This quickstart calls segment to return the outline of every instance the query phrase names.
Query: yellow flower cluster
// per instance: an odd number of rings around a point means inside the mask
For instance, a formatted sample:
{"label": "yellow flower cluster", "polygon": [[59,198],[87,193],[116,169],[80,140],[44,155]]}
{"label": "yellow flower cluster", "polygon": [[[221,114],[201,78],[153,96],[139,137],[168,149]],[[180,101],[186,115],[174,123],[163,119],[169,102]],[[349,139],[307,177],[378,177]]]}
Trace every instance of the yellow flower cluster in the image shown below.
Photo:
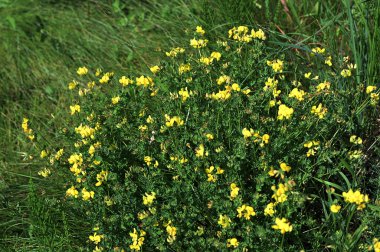
{"label": "yellow flower cluster", "polygon": [[71,186],[68,190],[67,188],[66,195],[67,197],[71,197],[78,198],[79,193],[77,189],[73,186]]}
{"label": "yellow flower cluster", "polygon": [[217,80],[217,84],[220,85],[225,84],[223,83],[229,84],[231,82],[231,78],[230,77],[226,75],[224,75],[220,76]]}
{"label": "yellow flower cluster", "polygon": [[41,170],[38,172],[38,176],[39,175],[45,178],[47,177],[51,174],[51,170],[49,168],[45,168]]}
{"label": "yellow flower cluster", "polygon": [[219,167],[220,166],[216,167],[216,172],[214,173],[215,168],[214,166],[210,166],[210,167],[205,169],[205,171],[208,177],[207,181],[212,182],[216,182],[217,178],[216,174],[217,175],[219,175],[224,173],[224,170]]}
{"label": "yellow flower cluster", "polygon": [[82,199],[85,201],[89,201],[87,200],[93,199],[95,194],[94,191],[89,191],[85,188],[83,188],[81,192],[82,196]]}
{"label": "yellow flower cluster", "polygon": [[275,203],[269,203],[264,210],[264,214],[265,216],[270,215],[268,216],[273,216],[276,211],[274,208],[275,207]]}
{"label": "yellow flower cluster", "polygon": [[212,52],[210,57],[201,57],[199,61],[199,62],[205,64],[203,65],[208,65],[212,64],[214,60],[219,61],[221,57],[221,53],[217,52]]}
{"label": "yellow flower cluster", "polygon": [[206,39],[200,39],[198,40],[194,38],[195,39],[191,39],[190,42],[190,46],[194,47],[192,48],[198,48],[196,49],[202,48],[207,46],[208,40]]}
{"label": "yellow flower cluster", "polygon": [[95,128],[93,128],[89,126],[80,124],[79,126],[75,128],[75,132],[81,135],[82,138],[89,138],[93,139],[94,138],[95,130],[96,132]]}
{"label": "yellow flower cluster", "polygon": [[197,149],[196,147],[195,154],[196,152],[196,157],[201,158],[205,157],[203,156],[208,156],[208,151],[205,151],[204,145],[202,144],[201,143]]}
{"label": "yellow flower cluster", "polygon": [[81,167],[83,163],[82,153],[79,154],[75,153],[71,155],[68,160],[69,164],[71,164],[72,165],[70,169],[70,171],[76,175],[78,175],[82,172]]}
{"label": "yellow flower cluster", "polygon": [[143,204],[148,206],[152,205],[154,201],[156,198],[156,194],[155,192],[151,192],[149,195],[149,193],[145,193],[145,195],[143,197]]}
{"label": "yellow flower cluster", "polygon": [[285,104],[281,104],[278,109],[278,114],[277,118],[278,120],[289,119],[292,115],[294,111],[294,109],[286,106]]}
{"label": "yellow flower cluster", "polygon": [[88,73],[88,69],[85,67],[79,67],[77,71],[77,74],[80,75],[86,75]]}
{"label": "yellow flower cluster", "polygon": [[374,252],[380,252],[380,240],[376,238],[373,239],[373,244],[370,248],[370,250],[374,250]]}
{"label": "yellow flower cluster", "polygon": [[323,55],[325,52],[325,48],[316,47],[311,50],[312,51],[311,56],[315,56],[315,54],[319,54]]}
{"label": "yellow flower cluster", "polygon": [[178,48],[173,48],[168,52],[166,52],[166,56],[170,57],[174,57],[173,58],[177,56],[177,55],[185,52],[185,49],[180,47],[176,47]]}
{"label": "yellow flower cluster", "polygon": [[166,122],[165,125],[168,127],[172,127],[176,124],[177,126],[181,126],[184,125],[184,121],[178,116],[170,117],[169,115],[165,114],[165,118]]}
{"label": "yellow flower cluster", "polygon": [[379,102],[380,98],[380,97],[379,93],[374,93],[374,91],[378,88],[375,86],[367,86],[366,89],[366,93],[370,95],[370,100],[371,98],[370,102],[372,106],[374,106]]}
{"label": "yellow flower cluster", "polygon": [[338,213],[340,211],[341,207],[341,206],[336,204],[332,204],[330,207],[330,211],[333,213]]}
{"label": "yellow flower cluster", "polygon": [[266,40],[266,37],[264,32],[260,28],[257,32],[253,29],[252,28],[250,35],[248,27],[244,26],[237,26],[239,27],[234,27],[228,31],[228,37],[241,42],[245,42],[247,43],[252,41],[252,39],[255,39]]}
{"label": "yellow flower cluster", "polygon": [[198,26],[197,25],[196,30],[195,32],[203,36],[205,34],[205,30],[200,26]]}
{"label": "yellow flower cluster", "polygon": [[158,73],[161,69],[159,66],[155,65],[156,66],[153,66],[149,68],[152,73],[154,74]]}
{"label": "yellow flower cluster", "polygon": [[168,243],[173,243],[176,239],[177,228],[171,225],[171,220],[166,227],[166,230],[168,234],[169,235],[167,239]]}
{"label": "yellow flower cluster", "polygon": [[365,204],[369,202],[369,198],[368,195],[361,194],[359,190],[358,190],[354,192],[353,191],[351,188],[348,192],[343,192],[342,195],[345,201],[349,203],[353,203],[357,205],[357,210],[361,210],[365,208],[366,206]]}
{"label": "yellow flower cluster", "polygon": [[107,171],[102,170],[101,172],[96,175],[97,184],[96,182],[95,186],[101,186],[104,181],[107,181],[109,172]]}
{"label": "yellow flower cluster", "polygon": [[286,193],[289,189],[288,186],[283,184],[284,183],[279,183],[277,188],[274,184],[271,188],[272,191],[274,191],[274,195],[273,193],[272,198],[274,198],[275,202],[275,204],[280,203],[282,203],[286,201],[287,200],[287,196]]}
{"label": "yellow flower cluster", "polygon": [[329,90],[331,85],[331,83],[326,81],[323,82],[318,84],[317,87],[317,91],[319,92],[325,90]]}
{"label": "yellow flower cluster", "polygon": [[29,128],[29,123],[28,125],[29,119],[25,118],[23,118],[22,127],[22,128],[24,132],[28,137],[30,140],[34,140],[35,137],[33,133],[33,130]]}
{"label": "yellow flower cluster", "polygon": [[280,230],[281,234],[285,234],[287,232],[291,232],[292,230],[292,226],[286,218],[276,218],[275,221],[276,224],[271,226],[273,227],[272,228],[276,230]]}
{"label": "yellow flower cluster", "polygon": [[320,103],[318,106],[312,106],[311,110],[311,114],[314,114],[320,118],[318,119],[323,119],[325,115],[327,112],[327,108],[325,107]]}
{"label": "yellow flower cluster", "polygon": [[143,76],[142,74],[141,76],[136,78],[136,85],[138,86],[142,86],[146,88],[147,87],[152,86],[150,87],[154,86],[154,84],[152,78]]}
{"label": "yellow flower cluster", "polygon": [[306,154],[307,157],[314,156],[319,148],[320,148],[319,145],[320,145],[319,141],[316,141],[312,140],[314,141],[309,141],[304,144],[304,147],[307,148],[308,148],[308,150]]}
{"label": "yellow flower cluster", "polygon": [[109,82],[111,78],[114,74],[113,72],[109,72],[105,73],[102,77],[102,78],[99,79],[99,83],[104,84],[108,83]]}
{"label": "yellow flower cluster", "polygon": [[70,106],[71,115],[74,115],[77,111],[79,113],[81,108],[80,105],[76,104],[77,105]]}
{"label": "yellow flower cluster", "polygon": [[135,82],[131,79],[125,76],[123,76],[119,79],[119,83],[123,86],[127,86],[134,83]]}
{"label": "yellow flower cluster", "polygon": [[238,215],[236,216],[240,218],[244,217],[246,220],[250,220],[251,216],[255,216],[256,214],[253,208],[253,207],[246,205],[242,205],[242,206],[237,208]]}
{"label": "yellow flower cluster", "polygon": [[230,199],[232,200],[236,198],[238,196],[240,188],[238,187],[237,186],[235,183],[231,183],[230,188],[231,190],[230,195]]}
{"label": "yellow flower cluster", "polygon": [[290,98],[294,98],[298,100],[299,101],[303,101],[304,99],[304,97],[306,93],[304,91],[297,88],[294,88],[289,94],[289,96]]}
{"label": "yellow flower cluster", "polygon": [[231,220],[227,215],[219,215],[218,225],[219,224],[224,229],[228,228],[230,226]]}
{"label": "yellow flower cluster", "polygon": [[91,241],[95,244],[97,244],[101,242],[101,241],[104,237],[104,235],[100,235],[96,233],[98,232],[94,232],[94,234],[89,236],[90,241]]}
{"label": "yellow flower cluster", "polygon": [[227,239],[227,245],[228,249],[230,247],[237,248],[239,245],[239,243],[237,239],[235,238],[229,238],[231,239]]}
{"label": "yellow flower cluster", "polygon": [[191,69],[191,65],[189,64],[181,64],[179,67],[179,74],[186,73],[184,72],[189,72]]}
{"label": "yellow flower cluster", "polygon": [[187,87],[183,88],[181,88],[181,90],[177,93],[182,97],[182,101],[185,102],[192,94],[193,96],[193,92],[192,91],[188,91]]}
{"label": "yellow flower cluster", "polygon": [[131,250],[140,251],[145,239],[144,237],[146,234],[146,232],[142,230],[140,230],[140,234],[139,235],[135,228],[134,227],[133,233],[129,233],[129,234],[132,239],[132,243],[129,247]]}
{"label": "yellow flower cluster", "polygon": [[362,139],[359,137],[355,135],[352,135],[350,138],[350,143],[356,144],[357,145],[361,145],[362,143]]}
{"label": "yellow flower cluster", "polygon": [[272,67],[273,71],[276,73],[282,73],[284,68],[284,62],[281,60],[277,59],[272,61],[267,61],[267,65]]}
{"label": "yellow flower cluster", "polygon": [[260,137],[259,131],[255,131],[251,128],[248,130],[247,128],[243,128],[242,133],[244,137],[244,139],[253,138],[253,142],[260,142],[260,146],[262,147],[266,144],[268,144],[270,139],[270,135],[269,134],[265,134],[261,136]]}

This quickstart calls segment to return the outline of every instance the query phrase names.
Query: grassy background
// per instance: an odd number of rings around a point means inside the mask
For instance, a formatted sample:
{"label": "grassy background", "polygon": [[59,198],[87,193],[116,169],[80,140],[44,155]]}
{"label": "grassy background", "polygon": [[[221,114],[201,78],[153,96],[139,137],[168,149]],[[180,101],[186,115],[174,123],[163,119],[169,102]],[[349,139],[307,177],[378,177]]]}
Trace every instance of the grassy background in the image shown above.
{"label": "grassy background", "polygon": [[[80,251],[86,244],[81,243],[86,220],[78,211],[63,203],[64,182],[58,175],[51,180],[43,180],[37,177],[38,164],[30,162],[27,145],[20,126],[23,117],[29,117],[38,135],[38,126],[54,132],[58,125],[64,125],[67,108],[62,106],[69,97],[63,92],[78,66],[85,66],[124,73],[135,72],[146,72],[149,66],[157,63],[164,50],[183,41],[186,33],[191,31],[196,25],[202,25],[208,33],[217,36],[227,36],[218,32],[236,25],[260,25],[267,30],[282,34],[282,39],[271,42],[282,46],[284,50],[307,50],[314,46],[326,46],[333,55],[349,55],[358,66],[358,73],[355,84],[379,85],[380,68],[376,65],[380,55],[377,44],[380,39],[380,1],[324,0],[310,1],[306,0],[270,1],[223,0],[219,1],[203,0],[160,0],[131,1],[114,0],[92,1],[56,0],[0,0],[0,57],[2,64],[0,72],[0,248],[4,251]],[[370,167],[378,167],[379,149],[373,148],[369,163]],[[379,181],[373,180],[371,185],[375,193],[380,191]],[[372,139],[379,136],[374,129]],[[378,170],[374,170],[373,175],[379,174]]]}

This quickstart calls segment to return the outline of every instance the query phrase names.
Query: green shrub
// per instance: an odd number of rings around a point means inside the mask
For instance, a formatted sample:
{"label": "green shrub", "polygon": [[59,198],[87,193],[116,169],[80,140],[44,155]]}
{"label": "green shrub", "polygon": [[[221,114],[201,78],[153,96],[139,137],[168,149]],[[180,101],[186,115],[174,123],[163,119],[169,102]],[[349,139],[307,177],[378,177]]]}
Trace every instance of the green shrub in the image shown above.
{"label": "green shrub", "polygon": [[48,167],[38,172],[42,176],[65,176],[67,180],[66,199],[73,207],[82,208],[94,230],[88,230],[89,249],[109,251],[135,250],[216,251],[314,250],[352,251],[367,248],[379,229],[374,223],[379,206],[372,204],[375,196],[363,186],[367,172],[365,151],[374,141],[367,135],[369,122],[378,111],[378,90],[372,85],[350,85],[354,82],[355,66],[347,59],[334,58],[321,47],[297,54],[306,64],[287,60],[287,52],[272,46],[261,29],[251,30],[242,26],[232,28],[224,38],[210,38],[199,26],[190,39],[190,45],[169,50],[158,66],[150,66],[151,74],[136,77],[131,73],[104,72],[80,67],[77,72],[80,78],[69,83],[69,89],[79,94],[67,110],[73,117],[55,136],[65,140],[65,146],[49,145],[43,141],[43,133],[34,131],[27,120],[23,124],[24,133],[35,143],[36,149]]}

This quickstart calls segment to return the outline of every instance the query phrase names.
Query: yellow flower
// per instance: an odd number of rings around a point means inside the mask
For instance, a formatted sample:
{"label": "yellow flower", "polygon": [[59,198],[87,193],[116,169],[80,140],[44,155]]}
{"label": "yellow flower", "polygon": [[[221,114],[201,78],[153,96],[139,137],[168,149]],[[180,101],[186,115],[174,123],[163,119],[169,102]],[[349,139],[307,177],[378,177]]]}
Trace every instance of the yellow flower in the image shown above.
{"label": "yellow flower", "polygon": [[355,144],[360,145],[362,144],[362,140],[361,138],[356,136],[357,135],[352,135],[350,138],[350,142]]}
{"label": "yellow flower", "polygon": [[126,77],[127,76],[123,76],[119,79],[119,83],[123,86],[127,86],[134,83],[134,82],[133,80]]}
{"label": "yellow flower", "polygon": [[39,175],[45,178],[49,176],[51,173],[50,169],[46,168],[43,169],[38,172],[38,176]]}
{"label": "yellow flower", "polygon": [[145,196],[143,196],[143,204],[148,206],[152,205],[153,202],[156,198],[156,194],[155,192],[151,192],[151,194],[145,193]]}
{"label": "yellow flower", "polygon": [[287,107],[286,105],[282,104],[279,106],[277,119],[279,120],[288,119],[290,118],[294,111],[293,108]]}
{"label": "yellow flower", "polygon": [[232,239],[227,239],[227,246],[228,248],[231,247],[237,248],[239,244],[238,240],[235,238],[230,238]]}
{"label": "yellow flower", "polygon": [[210,141],[214,139],[214,136],[210,133],[208,133],[205,135],[208,140]]}
{"label": "yellow flower", "polygon": [[146,120],[147,123],[150,124],[154,122],[154,120],[152,116],[150,115],[149,115]]}
{"label": "yellow flower", "polygon": [[253,130],[252,129],[248,130],[249,129],[245,128],[242,130],[242,133],[245,139],[246,139],[252,136],[253,134]]}
{"label": "yellow flower", "polygon": [[169,236],[167,240],[170,244],[171,243],[176,239],[177,228],[169,224],[169,225],[166,226],[166,230]]}
{"label": "yellow flower", "polygon": [[264,134],[262,137],[262,139],[263,143],[268,144],[269,142],[270,136],[268,134]]}
{"label": "yellow flower", "polygon": [[233,83],[231,87],[232,89],[233,90],[239,92],[241,89],[239,85],[240,84],[235,83],[234,84]]}
{"label": "yellow flower", "polygon": [[331,85],[331,83],[326,81],[323,82],[318,84],[317,89],[318,92],[325,90],[329,90]]}
{"label": "yellow flower", "polygon": [[198,40],[194,38],[195,39],[191,39],[190,42],[190,46],[191,46],[198,49],[201,48],[206,47],[208,42],[208,40],[206,39],[200,39]]}
{"label": "yellow flower", "polygon": [[131,250],[140,251],[143,244],[145,238],[144,237],[146,234],[146,232],[142,230],[140,230],[140,238],[139,235],[135,228],[134,227],[133,233],[129,233],[129,234],[132,239],[132,243],[129,247]]}
{"label": "yellow flower", "polygon": [[40,158],[42,158],[42,159],[46,157],[47,157],[48,153],[47,155],[47,151],[43,150],[42,150],[40,154]]}
{"label": "yellow flower", "polygon": [[157,65],[150,67],[150,71],[154,74],[155,74],[161,70],[162,69],[158,66]]}
{"label": "yellow flower", "polygon": [[100,243],[101,239],[105,238],[104,237],[104,235],[98,235],[95,231],[94,234],[89,236],[89,239],[95,244],[96,244]]}
{"label": "yellow flower", "polygon": [[212,52],[210,57],[213,61],[215,58],[218,62],[219,61],[221,57],[221,53],[217,52]]}
{"label": "yellow flower", "polygon": [[153,82],[152,78],[143,76],[142,74],[141,76],[136,78],[136,85],[139,86],[147,87],[149,86],[153,86]]}
{"label": "yellow flower", "polygon": [[312,72],[307,72],[309,73],[305,73],[304,76],[305,78],[310,79],[311,73]]}
{"label": "yellow flower", "polygon": [[191,69],[191,65],[189,64],[181,64],[179,67],[179,74],[186,73],[184,72],[189,72]]}
{"label": "yellow flower", "polygon": [[76,104],[77,105],[70,106],[71,114],[72,115],[74,115],[77,111],[79,113],[81,108],[80,105]]}
{"label": "yellow flower", "polygon": [[341,72],[341,76],[344,76],[342,77],[347,78],[351,76],[352,74],[350,69],[343,69]]}
{"label": "yellow flower", "polygon": [[203,36],[205,34],[205,30],[200,26],[198,26],[197,25],[196,30],[195,32]]}
{"label": "yellow flower", "polygon": [[251,216],[255,216],[256,214],[253,208],[253,207],[246,205],[242,205],[242,206],[237,208],[238,215],[236,216],[242,219],[243,215],[246,220],[250,220]]}
{"label": "yellow flower", "polygon": [[94,198],[94,193],[95,195],[94,191],[87,191],[87,189],[85,188],[83,188],[82,191],[81,190],[83,200],[85,200],[86,201],[91,199]]}
{"label": "yellow flower", "polygon": [[200,144],[198,148],[195,150],[196,156],[196,157],[201,158],[205,157],[203,156],[208,156],[208,151],[205,151],[204,145],[202,144]]}
{"label": "yellow flower", "polygon": [[311,56],[315,56],[315,54],[324,54],[325,52],[325,48],[316,47],[312,49],[312,51]]}
{"label": "yellow flower", "polygon": [[178,47],[176,48],[172,48],[171,51],[167,52],[166,51],[166,56],[170,57],[174,57],[173,58],[177,56],[180,53],[182,53],[186,50],[183,48]]}
{"label": "yellow flower", "polygon": [[231,78],[229,76],[225,75],[221,76],[217,79],[217,84],[220,85],[224,84],[225,83],[229,84],[231,82]]}
{"label": "yellow flower", "polygon": [[283,162],[281,163],[280,164],[280,168],[285,172],[289,172],[291,169],[292,168],[285,163]]}
{"label": "yellow flower", "polygon": [[108,176],[109,172],[107,171],[102,170],[99,174],[98,173],[96,177],[97,181],[97,184],[96,182],[95,186],[99,186],[103,184],[102,183],[105,181],[107,181]]}
{"label": "yellow flower", "polygon": [[272,228],[276,230],[280,230],[281,234],[285,234],[285,232],[291,232],[292,230],[292,226],[287,219],[283,218],[282,219],[278,218],[276,218],[275,221],[276,225],[272,225]]}
{"label": "yellow flower", "polygon": [[252,29],[251,32],[251,37],[254,38],[260,39],[262,40],[266,40],[266,38],[265,34],[262,29],[257,30],[259,31],[254,31],[254,29]]}
{"label": "yellow flower", "polygon": [[191,91],[189,92],[186,86],[184,90],[184,88],[180,88],[182,89],[177,93],[182,97],[182,100],[183,102],[187,100],[190,96],[191,95],[193,95],[193,92]]}
{"label": "yellow flower", "polygon": [[169,115],[165,114],[166,123],[164,124],[168,127],[173,127],[175,123],[176,124],[178,125],[176,126],[180,126],[184,125],[184,121],[178,116],[170,117]]}
{"label": "yellow flower", "polygon": [[265,216],[270,215],[268,216],[273,216],[275,212],[276,212],[274,208],[275,206],[275,204],[273,203],[269,203],[264,210],[264,214]]}
{"label": "yellow flower", "polygon": [[114,76],[113,75],[113,74],[112,72],[109,72],[105,73],[99,81],[101,84],[105,84],[109,82],[110,81],[110,77]]}
{"label": "yellow flower", "polygon": [[70,90],[75,89],[78,84],[74,79],[73,81],[68,84],[69,91]]}
{"label": "yellow flower", "polygon": [[375,86],[367,86],[366,89],[366,93],[369,94],[378,88]]}
{"label": "yellow flower", "polygon": [[71,186],[68,190],[67,188],[66,195],[66,196],[71,197],[78,198],[78,194],[79,194],[78,190],[73,186]]}
{"label": "yellow flower", "polygon": [[224,229],[230,226],[231,220],[227,215],[219,215],[219,217],[218,224],[222,226],[223,229],[224,227]]}
{"label": "yellow flower", "polygon": [[304,98],[305,92],[302,90],[297,89],[299,88],[295,88],[289,93],[289,97],[292,98],[292,97],[298,100],[298,101],[302,101],[304,100],[303,96]]}
{"label": "yellow flower", "polygon": [[282,183],[279,183],[277,188],[274,184],[271,188],[274,193],[272,196],[272,198],[274,198],[277,203],[282,203],[286,201],[287,199],[287,197],[286,192],[290,189],[287,186]]}
{"label": "yellow flower", "polygon": [[325,59],[325,64],[331,67],[332,65],[332,58],[333,57],[329,56]]}
{"label": "yellow flower", "polygon": [[284,62],[278,59],[271,61],[267,61],[267,65],[272,67],[273,71],[277,73],[277,72],[282,73],[283,71],[284,66]]}
{"label": "yellow flower", "polygon": [[85,67],[79,67],[77,71],[77,74],[80,75],[86,75],[88,73],[88,69]]}
{"label": "yellow flower", "polygon": [[230,187],[231,191],[230,194],[230,198],[233,199],[237,197],[240,189],[239,188],[235,183],[231,183]]}
{"label": "yellow flower", "polygon": [[340,211],[341,207],[340,205],[332,204],[330,207],[331,212],[334,213],[338,213]]}
{"label": "yellow flower", "polygon": [[323,119],[325,115],[327,112],[327,108],[322,106],[321,102],[318,106],[319,107],[315,106],[312,106],[311,110],[311,114],[315,114],[316,115],[321,119]]}
{"label": "yellow flower", "polygon": [[118,103],[120,101],[120,97],[118,96],[114,97],[112,99],[112,104],[114,104],[114,105]]}
{"label": "yellow flower", "polygon": [[374,238],[373,241],[373,248],[375,252],[380,252],[380,241],[376,238]]}
{"label": "yellow flower", "polygon": [[343,192],[342,197],[343,195],[344,200],[349,203],[356,203],[354,204],[358,205],[357,210],[361,210],[365,208],[367,206],[364,204],[369,202],[369,198],[368,195],[361,194],[359,190],[358,190],[354,192],[353,191],[351,188],[348,192]]}

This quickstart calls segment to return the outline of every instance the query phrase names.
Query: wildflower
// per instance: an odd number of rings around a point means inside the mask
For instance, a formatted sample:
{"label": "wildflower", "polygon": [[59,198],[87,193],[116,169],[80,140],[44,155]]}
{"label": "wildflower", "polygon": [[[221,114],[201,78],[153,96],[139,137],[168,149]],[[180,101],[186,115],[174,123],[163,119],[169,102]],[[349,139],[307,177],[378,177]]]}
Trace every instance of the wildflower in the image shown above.
{"label": "wildflower", "polygon": [[86,201],[91,199],[94,198],[94,193],[95,195],[94,191],[87,191],[87,189],[85,188],[83,188],[82,191],[81,190],[83,200]]}
{"label": "wildflower", "polygon": [[161,69],[159,66],[155,65],[155,66],[150,67],[150,71],[154,74],[158,73]]}
{"label": "wildflower", "polygon": [[256,214],[253,208],[253,207],[246,205],[242,205],[242,206],[237,208],[238,215],[236,216],[242,219],[243,215],[246,220],[250,220],[251,216],[255,216]]}
{"label": "wildflower", "polygon": [[101,239],[105,238],[104,237],[104,235],[98,235],[95,231],[94,234],[89,236],[90,241],[91,241],[95,244],[96,244],[100,243]]}
{"label": "wildflower", "polygon": [[292,226],[287,219],[283,218],[282,219],[278,218],[276,218],[275,221],[276,225],[272,225],[272,228],[276,230],[280,230],[281,234],[285,234],[285,232],[291,232],[292,230]]}
{"label": "wildflower", "polygon": [[227,239],[227,246],[228,248],[231,247],[237,248],[239,244],[238,240],[235,238],[229,238],[231,239]]}
{"label": "wildflower", "polygon": [[88,69],[85,67],[79,67],[77,71],[77,74],[80,75],[86,75],[88,73]]}
{"label": "wildflower", "polygon": [[47,155],[47,151],[43,150],[40,152],[40,157],[41,159],[45,158],[48,154]]}
{"label": "wildflower", "polygon": [[233,39],[241,42],[245,42],[247,43],[251,41],[252,40],[252,36],[249,34],[248,33],[248,27],[244,26],[240,26],[238,27],[234,27],[228,31],[229,37]]}
{"label": "wildflower", "polygon": [[200,26],[198,26],[197,25],[196,30],[195,32],[203,36],[205,34],[205,30]]}
{"label": "wildflower", "polygon": [[341,206],[336,204],[332,204],[330,207],[331,212],[334,213],[338,213],[340,211],[341,207]]}
{"label": "wildflower", "polygon": [[214,136],[210,133],[208,133],[205,135],[208,140],[210,141],[214,139]]}
{"label": "wildflower", "polygon": [[325,62],[324,63],[329,66],[331,67],[332,65],[332,58],[333,57],[329,56],[325,59]]}
{"label": "wildflower", "polygon": [[149,206],[153,204],[153,202],[156,198],[156,193],[154,192],[149,193],[151,194],[145,193],[145,196],[143,196],[143,204]]}
{"label": "wildflower", "polygon": [[273,71],[277,73],[277,72],[282,73],[283,71],[284,66],[284,62],[278,59],[271,61],[267,61],[267,65],[272,67]]}
{"label": "wildflower", "polygon": [[281,171],[282,170],[285,172],[289,172],[291,169],[292,168],[285,163],[283,162],[281,163],[280,164]]}
{"label": "wildflower", "polygon": [[305,73],[304,76],[305,78],[310,79],[311,73],[312,72],[307,72],[309,73]]}
{"label": "wildflower", "polygon": [[268,134],[264,134],[262,137],[262,142],[266,144],[270,143],[269,142],[270,136]]}
{"label": "wildflower", "polygon": [[193,92],[191,91],[189,92],[186,86],[184,90],[184,88],[180,88],[182,89],[177,93],[182,97],[182,100],[183,102],[187,100],[190,96],[191,95],[193,95]]}
{"label": "wildflower", "polygon": [[342,77],[347,78],[351,76],[352,74],[350,69],[343,69],[341,72],[341,76],[344,76]]}
{"label": "wildflower", "polygon": [[132,239],[132,243],[129,247],[131,250],[140,251],[145,239],[144,237],[146,234],[146,232],[142,230],[140,230],[140,236],[134,227],[133,233],[129,233],[129,234]]}
{"label": "wildflower", "polygon": [[253,28],[251,31],[251,36],[252,38],[256,38],[262,40],[266,40],[266,38],[265,34],[262,29],[260,29],[257,31],[256,32]]}
{"label": "wildflower", "polygon": [[366,89],[366,93],[369,94],[378,88],[375,86],[367,86]]}
{"label": "wildflower", "polygon": [[179,74],[186,73],[184,72],[189,72],[191,69],[191,65],[189,64],[181,64],[179,67]]}
{"label": "wildflower", "polygon": [[273,216],[276,211],[274,209],[274,205],[275,207],[274,203],[269,203],[264,210],[264,214],[265,216],[270,215],[268,216]]}
{"label": "wildflower", "polygon": [[303,101],[304,99],[305,92],[302,90],[297,89],[299,88],[295,88],[289,93],[289,97],[292,98],[294,98],[298,100],[299,101]]}
{"label": "wildflower", "polygon": [[224,229],[230,226],[231,220],[227,215],[219,215],[219,217],[218,224],[222,226],[223,230]]}
{"label": "wildflower", "polygon": [[150,77],[146,77],[142,75],[141,76],[136,78],[136,85],[139,86],[148,87],[149,85],[153,85],[153,81]]}
{"label": "wildflower", "polygon": [[219,61],[221,57],[221,53],[217,52],[212,52],[210,57],[213,61],[214,59],[218,61]]}
{"label": "wildflower", "polygon": [[375,106],[379,100],[380,99],[379,94],[375,93],[371,93],[370,96],[371,101],[370,102],[372,106]]}
{"label": "wildflower", "polygon": [[199,60],[199,62],[205,65],[210,65],[212,63],[212,59],[207,57],[201,57]]}
{"label": "wildflower", "polygon": [[318,106],[319,107],[315,106],[312,106],[311,111],[311,113],[316,115],[320,118],[318,119],[323,119],[325,115],[327,112],[327,108],[322,106],[321,102]]}
{"label": "wildflower", "polygon": [[99,81],[101,84],[105,84],[109,82],[110,81],[110,77],[114,76],[113,75],[113,74],[112,72],[109,72],[105,73]]}
{"label": "wildflower", "polygon": [[331,83],[326,81],[323,82],[318,84],[317,87],[317,91],[319,92],[325,90],[329,90],[331,85]]}
{"label": "wildflower", "polygon": [[357,135],[352,135],[350,138],[350,143],[354,143],[355,144],[360,145],[362,144],[362,140],[361,138],[356,136]]}
{"label": "wildflower", "polygon": [[119,79],[119,83],[123,86],[127,86],[134,83],[134,82],[133,80],[126,77],[127,76],[123,76]]}
{"label": "wildflower", "polygon": [[294,111],[293,108],[287,107],[287,106],[283,104],[282,103],[279,107],[277,119],[279,120],[288,119],[290,118]]}
{"label": "wildflower", "polygon": [[165,114],[166,123],[164,124],[168,127],[173,127],[175,123],[176,124],[178,125],[176,126],[180,126],[184,125],[184,121],[178,116],[170,117],[169,115]]}
{"label": "wildflower", "polygon": [[79,194],[78,190],[73,186],[71,186],[68,190],[67,188],[66,195],[66,196],[71,197],[78,198],[78,194]]}
{"label": "wildflower", "polygon": [[54,157],[55,160],[59,160],[62,156],[64,152],[64,149],[59,149],[56,153]]}
{"label": "wildflower", "polygon": [[91,89],[94,87],[95,87],[95,81],[90,81],[92,82],[88,82],[87,85],[88,88]]}
{"label": "wildflower", "polygon": [[71,114],[72,115],[74,115],[77,111],[79,113],[81,108],[80,105],[76,104],[77,105],[70,106]]}
{"label": "wildflower", "polygon": [[166,51],[166,56],[170,57],[174,57],[173,58],[177,56],[180,53],[182,53],[186,50],[183,48],[178,47],[176,48],[172,48],[171,51],[167,52]]}
{"label": "wildflower", "polygon": [[240,189],[239,188],[235,183],[231,183],[230,188],[231,190],[230,194],[230,198],[231,200],[237,197]]}
{"label": "wildflower", "polygon": [[351,188],[348,192],[343,192],[342,195],[345,201],[349,203],[354,203],[358,206],[357,209],[357,210],[361,210],[365,208],[367,206],[364,204],[369,202],[369,198],[368,195],[361,194],[359,190],[358,190],[354,192],[353,191]]}
{"label": "wildflower", "polygon": [[148,128],[148,126],[146,125],[141,125],[137,128],[142,132],[143,132],[147,130]]}
{"label": "wildflower", "polygon": [[200,144],[198,148],[195,150],[196,156],[196,157],[201,158],[205,157],[203,156],[208,156],[208,151],[205,151],[204,145],[202,144]]}
{"label": "wildflower", "polygon": [[240,84],[235,83],[234,84],[233,83],[231,87],[232,89],[233,90],[239,92],[241,89],[239,85]]}
{"label": "wildflower", "polygon": [[81,125],[75,128],[75,132],[81,135],[82,138],[86,138],[91,137],[89,138],[94,138],[95,129],[90,127],[86,125],[82,126],[82,123]]}
{"label": "wildflower", "polygon": [[108,176],[109,172],[107,171],[102,170],[99,174],[98,173],[96,177],[97,183],[96,182],[95,186],[99,186],[103,184],[102,183],[105,181],[107,181]]}
{"label": "wildflower", "polygon": [[69,91],[70,90],[75,89],[78,84],[74,79],[73,81],[68,84]]}
{"label": "wildflower", "polygon": [[325,48],[316,47],[311,50],[313,52],[309,55],[314,56],[316,55],[314,54],[321,54],[321,55],[325,53]]}
{"label": "wildflower", "polygon": [[374,252],[380,252],[380,243],[379,239],[375,238],[373,240],[373,246],[370,247],[371,251],[373,248]]}
{"label": "wildflower", "polygon": [[307,157],[313,156],[317,153],[316,152],[319,148],[319,141],[309,141],[304,144],[305,149],[306,148],[308,148]]}
{"label": "wildflower", "polygon": [[229,84],[231,80],[231,79],[230,77],[226,75],[224,75],[220,76],[217,80],[217,84],[220,85],[224,84],[225,83]]}
{"label": "wildflower", "polygon": [[194,47],[192,48],[197,48],[197,49],[201,48],[206,47],[206,46],[208,42],[208,40],[206,39],[200,39],[198,40],[194,38],[195,39],[191,39],[190,42],[190,46]]}
{"label": "wildflower", "polygon": [[171,225],[171,222],[168,222],[170,223],[166,226],[166,230],[169,236],[167,239],[168,242],[171,243],[176,239],[177,228]]}
{"label": "wildflower", "polygon": [[286,201],[287,199],[287,197],[286,192],[290,189],[287,186],[282,183],[279,183],[277,188],[274,184],[271,188],[274,193],[272,196],[272,198],[274,198],[277,203],[282,203]]}
{"label": "wildflower", "polygon": [[45,178],[49,176],[51,173],[50,169],[46,168],[43,169],[38,172],[38,176],[39,175]]}
{"label": "wildflower", "polygon": [[112,103],[113,105],[117,104],[120,100],[120,96],[117,96],[112,98]]}

